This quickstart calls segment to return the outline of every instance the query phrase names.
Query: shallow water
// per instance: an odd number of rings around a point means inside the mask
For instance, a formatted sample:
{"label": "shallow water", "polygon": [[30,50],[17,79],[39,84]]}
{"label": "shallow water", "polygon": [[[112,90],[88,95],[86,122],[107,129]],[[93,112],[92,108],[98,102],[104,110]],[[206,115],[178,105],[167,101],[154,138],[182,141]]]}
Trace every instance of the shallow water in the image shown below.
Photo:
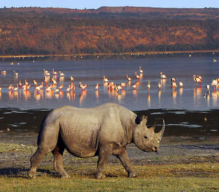
{"label": "shallow water", "polygon": [[[203,56],[197,56],[193,55],[190,58],[188,54],[183,56],[155,57],[128,58],[94,59],[59,60],[55,59],[43,60],[36,58],[30,60],[14,59],[0,62],[0,71],[4,70],[8,71],[6,75],[0,74],[0,86],[2,89],[0,96],[0,108],[5,108],[10,107],[22,109],[38,109],[42,108],[49,109],[55,108],[64,105],[70,105],[78,107],[93,107],[108,102],[115,102],[124,106],[133,111],[137,111],[149,109],[172,109],[195,110],[209,110],[219,108],[219,92],[214,91],[211,85],[211,91],[207,99],[203,99],[206,92],[206,85],[211,83],[213,79],[219,78],[219,60],[219,56],[211,54]],[[60,93],[51,92],[47,92],[43,89],[40,93],[36,92],[32,81],[35,80],[40,84],[44,79],[43,69],[48,70],[52,75],[52,68],[56,71],[62,71],[65,75],[63,79],[58,75],[56,78],[59,87],[63,83],[64,87]],[[126,78],[126,74],[132,78],[132,82],[125,87],[123,91],[117,93],[108,91],[107,86],[104,86],[102,79],[103,75],[118,85],[122,82],[127,82]],[[26,79],[31,86],[28,92],[20,89],[17,91],[8,91],[7,87],[12,83],[15,88],[20,79],[23,84]],[[136,81],[134,73],[137,72],[139,75],[139,65],[144,70],[143,75],[138,84],[137,89],[133,91],[132,86]],[[174,92],[170,86],[172,77],[176,77],[176,82],[182,81],[184,85],[183,89],[178,88]],[[202,88],[197,88],[193,78],[193,74],[201,75],[203,79]],[[65,92],[70,82],[70,76],[74,76],[76,89],[71,92]],[[88,86],[86,91],[81,91],[78,85],[79,81]],[[160,80],[160,71],[167,75],[167,80]],[[99,90],[95,92],[94,88],[97,83],[101,84]],[[151,88],[149,93],[147,87],[148,82],[150,80]],[[14,76],[13,70],[19,73],[18,77]],[[162,86],[160,92],[158,89],[158,81]],[[213,62],[214,57],[218,62]],[[51,74],[49,84],[51,84]]]}

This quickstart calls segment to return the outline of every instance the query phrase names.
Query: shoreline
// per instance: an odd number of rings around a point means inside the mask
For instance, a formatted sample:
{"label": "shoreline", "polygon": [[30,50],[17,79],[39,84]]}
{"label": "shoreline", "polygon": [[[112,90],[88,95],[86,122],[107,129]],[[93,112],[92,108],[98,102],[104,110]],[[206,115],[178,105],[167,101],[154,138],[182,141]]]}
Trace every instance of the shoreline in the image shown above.
{"label": "shoreline", "polygon": [[[193,144],[197,143],[201,144],[212,143],[217,143],[219,135],[219,126],[218,128],[219,120],[219,110],[203,111],[170,110],[158,109],[151,110],[135,111],[133,112],[140,116],[143,115],[149,116],[148,117],[147,127],[151,127],[156,122],[157,124],[155,132],[158,132],[162,126],[163,119],[165,120],[165,124],[166,128],[164,135],[164,143],[189,144]],[[21,110],[18,109],[8,108],[0,108],[0,141],[7,143],[21,143],[30,144],[34,145],[40,128],[41,123],[46,115],[52,110],[48,109]]]}
{"label": "shoreline", "polygon": [[158,51],[140,52],[132,52],[114,53],[101,53],[87,54],[83,53],[79,54],[50,54],[46,55],[42,54],[43,55],[38,54],[34,55],[30,54],[24,55],[0,55],[0,58],[23,58],[40,57],[62,57],[79,56],[109,56],[126,55],[148,55],[165,54],[174,54],[191,53],[209,53],[214,52],[218,53],[219,51],[219,50],[190,50],[186,51]]}
{"label": "shoreline", "polygon": [[[156,153],[148,153],[140,150],[134,143],[127,145],[127,150],[129,158],[133,166],[152,165],[165,165],[199,163],[218,163],[219,157],[219,148],[218,137],[209,138],[208,142],[202,142],[192,141],[177,142],[178,139],[182,140],[182,138],[176,137],[164,137],[161,142],[159,151]],[[26,172],[30,165],[30,158],[35,152],[37,148],[37,137],[33,137],[34,143],[29,143],[25,141],[21,142],[10,142],[8,139],[7,142],[1,141],[0,144],[0,177],[3,173],[6,168],[11,169],[12,167],[17,169],[24,168],[26,169],[21,172],[25,171]],[[72,165],[73,166],[96,166],[97,160],[96,156],[89,158],[79,158],[74,156],[65,150],[64,155],[64,166]],[[42,167],[48,167],[52,168],[53,157],[50,152],[49,154],[45,156],[38,169]],[[115,156],[111,155],[108,160],[108,165],[112,165],[116,166],[119,162]],[[169,142],[172,138],[175,142]],[[5,175],[11,175],[9,172]],[[68,168],[68,172],[70,172]]]}

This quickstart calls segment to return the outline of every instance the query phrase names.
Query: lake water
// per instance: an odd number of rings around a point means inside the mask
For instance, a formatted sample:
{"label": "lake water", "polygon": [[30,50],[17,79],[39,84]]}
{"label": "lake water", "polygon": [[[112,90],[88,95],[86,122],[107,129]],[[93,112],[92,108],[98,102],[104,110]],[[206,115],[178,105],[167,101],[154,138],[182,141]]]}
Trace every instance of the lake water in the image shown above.
{"label": "lake water", "polygon": [[[214,91],[212,85],[210,93],[205,100],[206,86],[208,83],[210,86],[213,79],[219,78],[219,55],[211,54],[202,56],[198,55],[193,55],[189,58],[189,54],[182,55],[150,57],[146,56],[131,58],[119,57],[121,58],[91,59],[86,58],[72,59],[41,59],[37,58],[27,59],[10,59],[4,61],[0,61],[0,71],[7,71],[6,75],[0,74],[0,86],[2,89],[0,95],[0,108],[39,109],[45,108],[48,109],[56,108],[65,105],[70,105],[83,108],[92,107],[109,102],[116,102],[134,111],[152,109],[172,109],[195,110],[210,110],[219,108],[219,92]],[[64,78],[57,76],[56,79],[58,83],[57,87],[63,83],[64,87],[61,92],[57,93],[54,91],[47,92],[44,88],[41,92],[37,93],[33,84],[33,80],[36,80],[39,84],[44,81],[44,76],[43,69],[47,70],[51,73],[49,85],[51,83],[52,73],[52,69],[63,72],[65,74]],[[132,78],[132,82],[125,87],[123,91],[115,92],[110,92],[104,84],[102,78],[104,75],[111,81],[118,85],[122,82],[127,83],[126,74]],[[16,87],[20,79],[23,85],[26,79],[31,86],[28,92],[21,89],[17,91],[9,91],[7,87],[11,84]],[[182,90],[178,86],[175,92],[171,88],[171,79],[173,76],[176,80],[177,86],[179,81],[183,81],[184,86]],[[139,65],[143,71],[143,76],[137,85],[136,91],[131,86],[136,83],[135,72],[139,73]],[[197,88],[193,78],[193,74],[201,75],[203,80],[202,84],[202,88]],[[76,91],[65,92],[70,82],[70,76],[74,76]],[[79,81],[83,84],[87,84],[87,91],[81,91],[78,85]],[[167,76],[167,80],[161,80],[160,75],[160,71]],[[95,92],[95,86],[98,82],[100,86],[99,90]],[[148,81],[150,81],[151,87],[150,92],[147,90]],[[18,77],[14,77],[14,70],[19,73]],[[161,89],[158,91],[158,82],[161,82]],[[214,58],[218,62],[213,62]]]}

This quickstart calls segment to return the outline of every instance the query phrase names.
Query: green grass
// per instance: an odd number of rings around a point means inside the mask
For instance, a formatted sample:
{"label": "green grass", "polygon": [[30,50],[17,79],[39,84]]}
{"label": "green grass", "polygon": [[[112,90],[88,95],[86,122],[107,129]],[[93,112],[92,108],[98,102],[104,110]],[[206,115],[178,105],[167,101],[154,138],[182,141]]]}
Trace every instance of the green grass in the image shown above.
{"label": "green grass", "polygon": [[79,167],[69,166],[70,167],[65,167],[67,171],[71,175],[71,179],[61,179],[53,172],[52,167],[41,167],[38,169],[51,171],[54,174],[46,174],[38,171],[36,179],[29,179],[23,174],[19,175],[19,173],[16,175],[0,176],[0,182],[1,184],[0,191],[15,191],[19,192],[32,191],[30,192],[39,191],[145,191],[149,192],[164,191],[172,192],[183,191],[219,191],[219,163],[200,163],[196,164],[185,164],[163,165],[154,165],[134,166],[134,168],[140,175],[136,178],[127,178],[126,173],[121,165],[107,165],[105,171],[107,178],[103,180],[97,180],[94,178],[96,170],[96,166],[83,165]]}
{"label": "green grass", "polygon": [[51,178],[46,176],[32,180],[21,178],[0,178],[1,183],[5,183],[1,186],[0,191],[20,191],[24,192],[44,191],[148,191],[146,192],[163,191],[173,192],[180,191],[219,191],[219,187],[218,178],[203,178],[185,177],[181,178],[163,177],[139,178],[132,179],[128,178],[121,177],[117,178],[108,178],[104,180],[97,180],[90,178],[73,178],[69,180],[64,180],[57,178]]}

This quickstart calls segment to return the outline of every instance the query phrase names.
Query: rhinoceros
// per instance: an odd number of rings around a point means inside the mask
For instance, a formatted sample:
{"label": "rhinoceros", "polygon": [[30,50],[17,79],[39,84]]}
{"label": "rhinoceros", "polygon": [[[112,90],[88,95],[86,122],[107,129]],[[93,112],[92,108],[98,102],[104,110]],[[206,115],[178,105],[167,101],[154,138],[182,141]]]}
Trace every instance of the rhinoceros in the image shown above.
{"label": "rhinoceros", "polygon": [[155,125],[148,129],[146,125],[147,121],[147,117],[143,115],[144,116],[139,117],[133,112],[120,105],[113,103],[108,103],[92,108],[78,108],[70,106],[65,106],[52,110],[45,118],[42,123],[38,137],[38,146],[37,150],[30,160],[31,162],[31,167],[28,174],[31,178],[35,177],[37,167],[43,158],[47,153],[52,152],[54,156],[54,170],[64,178],[69,178],[69,176],[63,168],[63,153],[65,149],[74,156],[84,158],[98,156],[97,171],[96,178],[101,179],[105,178],[104,171],[104,165],[111,154],[117,156],[128,173],[128,177],[136,177],[137,173],[133,169],[130,162],[126,148],[127,145],[133,142],[140,150],[147,152],[158,152],[159,144],[163,135],[165,127],[164,119],[162,128],[159,133],[154,133]]}

